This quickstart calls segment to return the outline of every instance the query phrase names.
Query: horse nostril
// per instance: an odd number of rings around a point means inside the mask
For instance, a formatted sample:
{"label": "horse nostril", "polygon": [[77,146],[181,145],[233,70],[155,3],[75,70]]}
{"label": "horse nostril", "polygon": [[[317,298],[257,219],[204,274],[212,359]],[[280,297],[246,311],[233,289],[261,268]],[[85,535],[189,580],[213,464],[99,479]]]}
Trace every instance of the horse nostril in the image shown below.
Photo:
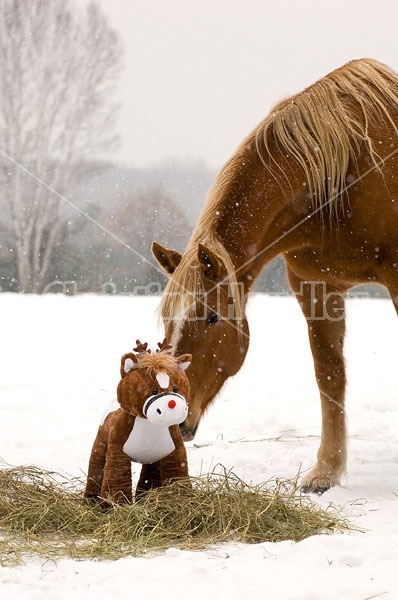
{"label": "horse nostril", "polygon": [[195,437],[199,424],[198,422],[194,427],[189,429],[186,425],[185,421],[184,423],[180,424],[179,427],[184,441],[192,441]]}
{"label": "horse nostril", "polygon": [[176,404],[175,400],[171,399],[173,400],[169,400],[168,405],[168,406],[170,409],[174,409],[176,405]]}

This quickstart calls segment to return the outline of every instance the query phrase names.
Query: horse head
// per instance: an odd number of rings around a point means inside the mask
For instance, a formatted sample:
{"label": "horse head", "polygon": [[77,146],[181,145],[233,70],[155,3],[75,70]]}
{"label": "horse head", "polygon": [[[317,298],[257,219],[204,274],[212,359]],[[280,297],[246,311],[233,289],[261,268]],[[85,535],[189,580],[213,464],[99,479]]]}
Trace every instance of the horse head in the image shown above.
{"label": "horse head", "polygon": [[247,320],[243,313],[244,305],[240,284],[231,281],[232,269],[227,267],[225,258],[202,244],[197,244],[195,256],[181,255],[177,251],[166,249],[155,241],[152,248],[155,257],[170,278],[163,296],[161,311],[167,337],[171,342],[174,354],[187,353],[192,354],[193,358],[187,370],[191,391],[188,417],[180,426],[183,437],[188,441],[193,439],[202,416],[210,402],[214,399],[227,379],[237,373],[244,361],[248,347],[249,335]]}
{"label": "horse head", "polygon": [[125,411],[134,416],[148,419],[153,424],[170,426],[182,423],[186,418],[188,411],[189,383],[185,370],[193,359],[189,353],[176,357],[171,355],[167,339],[158,344],[159,348],[156,354],[147,349],[147,343],[143,344],[137,339],[135,351],[122,355],[120,371],[122,376],[117,389],[118,402]]}

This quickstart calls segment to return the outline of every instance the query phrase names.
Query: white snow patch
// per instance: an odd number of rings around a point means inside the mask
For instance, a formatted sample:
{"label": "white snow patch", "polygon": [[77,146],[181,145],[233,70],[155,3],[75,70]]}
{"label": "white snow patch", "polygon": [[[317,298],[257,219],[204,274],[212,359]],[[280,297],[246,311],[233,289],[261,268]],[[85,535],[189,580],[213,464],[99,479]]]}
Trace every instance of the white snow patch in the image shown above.
{"label": "white snow patch", "polygon": [[120,404],[119,403],[116,399],[112,401],[112,402],[105,410],[102,415],[100,422],[101,427],[103,425],[108,415],[114,412],[120,408]]}

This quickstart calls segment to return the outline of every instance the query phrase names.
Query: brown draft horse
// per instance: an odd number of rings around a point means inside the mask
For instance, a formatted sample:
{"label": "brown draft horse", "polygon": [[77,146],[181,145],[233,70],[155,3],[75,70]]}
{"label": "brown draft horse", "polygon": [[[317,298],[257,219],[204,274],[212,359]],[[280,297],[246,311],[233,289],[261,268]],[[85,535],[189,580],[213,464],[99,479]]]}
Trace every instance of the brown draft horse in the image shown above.
{"label": "brown draft horse", "polygon": [[344,398],[346,381],[343,348],[345,330],[344,295],[349,288],[364,282],[377,282],[387,287],[398,312],[398,75],[374,60],[362,59],[350,62],[300,93],[278,104],[243,142],[220,172],[183,256],[154,242],[153,253],[170,277],[161,306],[167,337],[171,339],[176,353],[192,353],[194,358],[187,372],[192,390],[189,415],[181,428],[186,439],[192,439],[204,411],[227,379],[238,371],[244,361],[249,341],[249,332],[244,310],[247,294],[264,266],[280,253],[284,258],[290,284],[298,299],[307,322],[310,342],[322,406],[322,436],[316,464],[303,481],[305,490],[320,493],[339,482],[346,465],[346,440]]}

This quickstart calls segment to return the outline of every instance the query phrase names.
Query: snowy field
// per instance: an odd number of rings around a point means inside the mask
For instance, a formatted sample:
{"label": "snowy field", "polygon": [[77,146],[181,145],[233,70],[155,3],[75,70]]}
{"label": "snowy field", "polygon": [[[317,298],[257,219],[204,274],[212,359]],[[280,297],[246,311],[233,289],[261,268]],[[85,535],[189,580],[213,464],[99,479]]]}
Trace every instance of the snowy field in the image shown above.
{"label": "snowy field", "polygon": [[[328,491],[317,501],[326,506],[333,501],[362,532],[314,536],[299,543],[227,544],[200,552],[182,551],[172,547],[161,555],[108,562],[62,560],[50,563],[35,557],[19,568],[0,568],[0,597],[12,600],[133,599],[202,600],[207,597],[222,600],[343,600],[398,599],[398,379],[397,358],[398,322],[391,301],[356,299],[348,302],[348,335],[346,347],[349,381],[347,400],[349,443],[348,471],[342,486]],[[155,347],[163,332],[156,332],[156,298],[81,296],[31,296],[0,294],[1,333],[0,420],[0,458],[11,465],[35,465],[76,476],[86,472],[89,454],[103,408],[115,397],[121,355],[131,349],[137,337]],[[202,422],[195,442],[187,444],[191,476],[206,473],[220,463],[248,482],[259,483],[274,477],[292,478],[312,467],[319,442],[320,409],[304,321],[294,298],[252,297],[249,308],[252,339],[248,357],[240,373],[224,387],[223,391]],[[140,467],[133,465],[135,476]]]}

